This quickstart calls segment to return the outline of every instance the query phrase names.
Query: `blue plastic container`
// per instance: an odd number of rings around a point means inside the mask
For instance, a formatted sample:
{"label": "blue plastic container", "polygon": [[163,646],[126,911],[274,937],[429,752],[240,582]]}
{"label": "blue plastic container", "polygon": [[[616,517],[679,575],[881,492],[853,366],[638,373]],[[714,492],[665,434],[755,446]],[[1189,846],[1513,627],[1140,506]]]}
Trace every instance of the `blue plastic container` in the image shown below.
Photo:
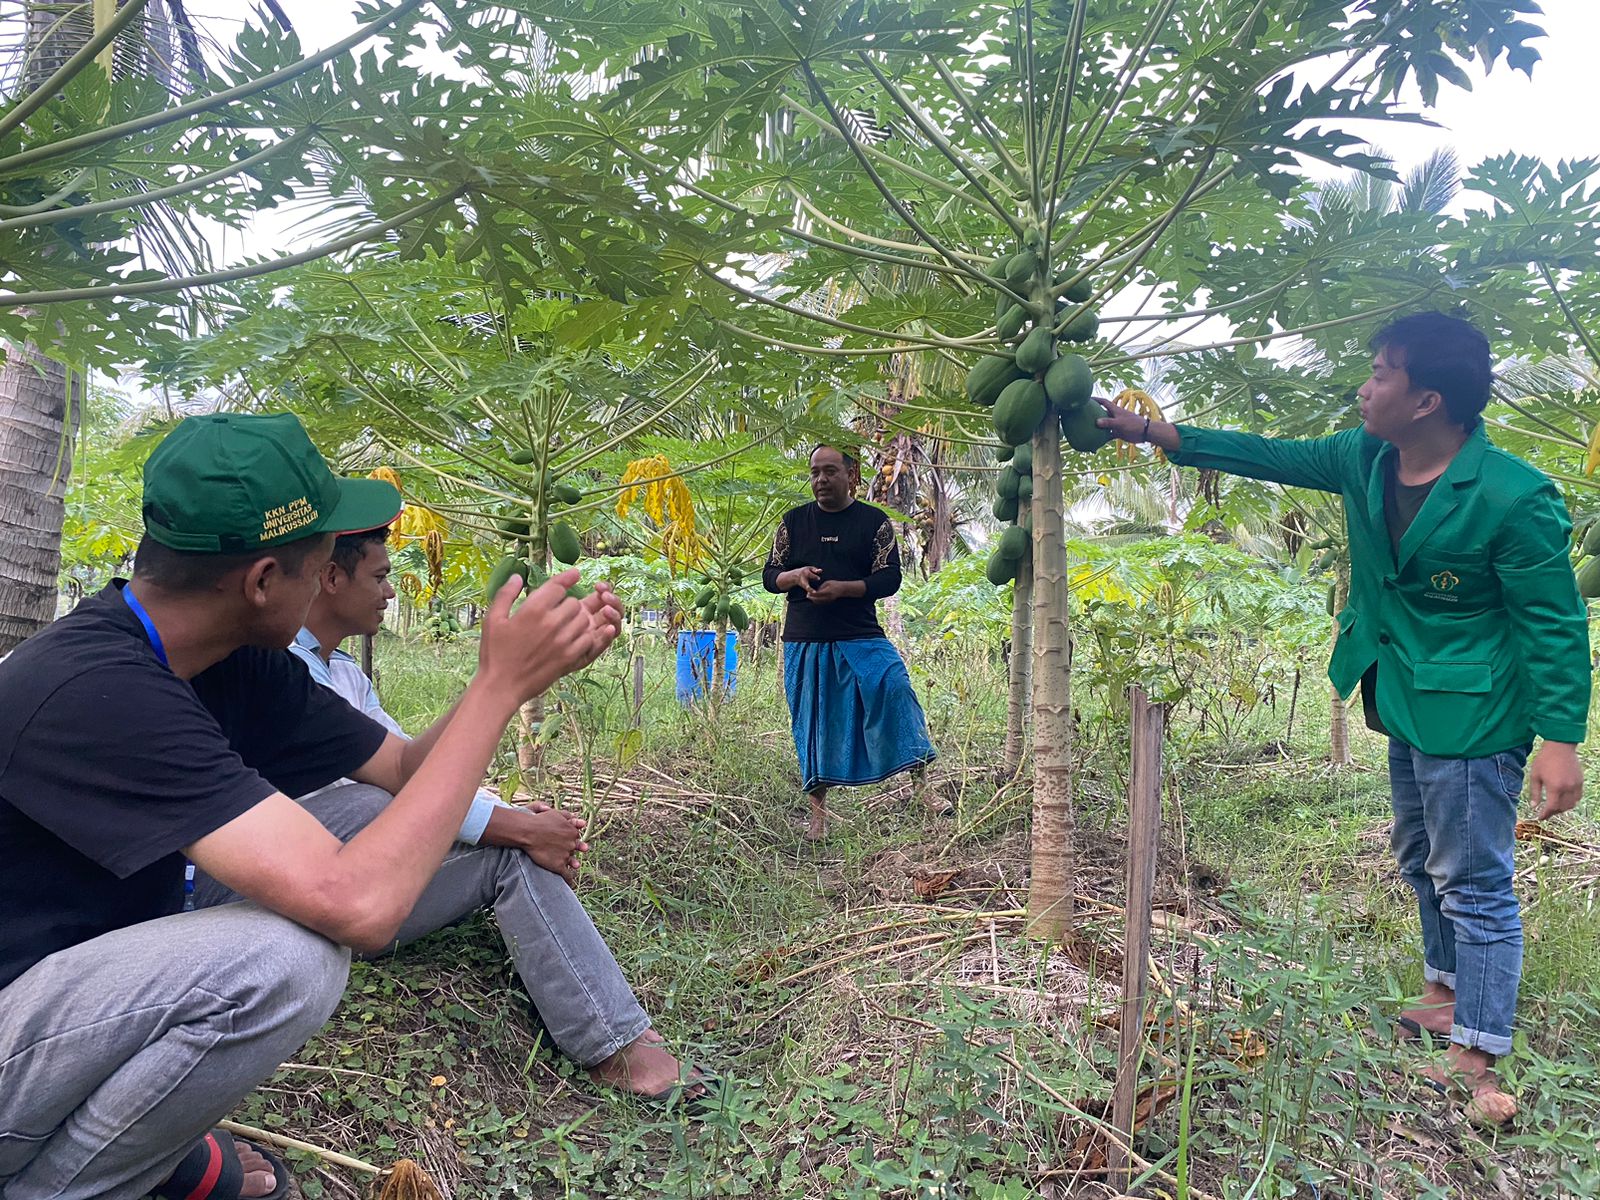
{"label": "blue plastic container", "polygon": [[[705,696],[709,691],[715,630],[679,632],[677,645],[676,692],[679,702],[686,705]],[[726,632],[725,651],[725,691],[730,694],[735,690],[738,655],[738,634],[731,629]]]}

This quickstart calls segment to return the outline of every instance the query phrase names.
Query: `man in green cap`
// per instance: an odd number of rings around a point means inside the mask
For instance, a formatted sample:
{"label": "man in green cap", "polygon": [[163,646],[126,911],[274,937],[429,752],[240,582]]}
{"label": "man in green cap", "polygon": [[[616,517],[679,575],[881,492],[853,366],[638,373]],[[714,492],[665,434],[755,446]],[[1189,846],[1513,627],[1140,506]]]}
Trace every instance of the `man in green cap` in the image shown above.
{"label": "man in green cap", "polygon": [[[620,606],[604,585],[581,602],[565,595],[577,572],[557,575],[512,611],[520,580],[496,595],[484,619],[478,669],[447,720],[408,744],[316,684],[286,648],[302,625],[336,534],[389,524],[401,501],[387,482],[335,478],[293,415],[189,417],[162,442],[145,466],[144,535],[130,583],[119,580],[16,649],[0,667],[0,926],[0,1193],[10,1200],[167,1195],[197,1200],[282,1195],[290,1183],[281,1163],[212,1126],[322,1026],[342,996],[350,952],[384,950],[427,894],[505,729],[520,705],[599,656],[620,629]],[[343,776],[386,791],[394,799],[344,843],[292,799]],[[246,901],[184,911],[186,860]]]}

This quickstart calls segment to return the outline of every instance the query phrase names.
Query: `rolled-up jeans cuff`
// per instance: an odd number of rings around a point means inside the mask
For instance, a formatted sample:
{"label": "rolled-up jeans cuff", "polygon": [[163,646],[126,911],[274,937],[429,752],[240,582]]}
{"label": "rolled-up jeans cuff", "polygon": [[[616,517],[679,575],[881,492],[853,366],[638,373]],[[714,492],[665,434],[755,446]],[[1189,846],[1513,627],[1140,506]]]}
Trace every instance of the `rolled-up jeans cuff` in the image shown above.
{"label": "rolled-up jeans cuff", "polygon": [[1423,972],[1425,980],[1430,983],[1438,983],[1454,991],[1456,986],[1456,972],[1444,972],[1425,963]]}
{"label": "rolled-up jeans cuff", "polygon": [[566,1052],[585,1070],[592,1069],[639,1039],[653,1026],[649,1017],[641,1012],[640,1016],[616,1032],[600,1041],[586,1044]]}
{"label": "rolled-up jeans cuff", "polygon": [[1485,1033],[1456,1024],[1451,1029],[1450,1039],[1452,1043],[1469,1048],[1477,1049],[1497,1057],[1510,1053],[1512,1049],[1512,1041],[1511,1036]]}

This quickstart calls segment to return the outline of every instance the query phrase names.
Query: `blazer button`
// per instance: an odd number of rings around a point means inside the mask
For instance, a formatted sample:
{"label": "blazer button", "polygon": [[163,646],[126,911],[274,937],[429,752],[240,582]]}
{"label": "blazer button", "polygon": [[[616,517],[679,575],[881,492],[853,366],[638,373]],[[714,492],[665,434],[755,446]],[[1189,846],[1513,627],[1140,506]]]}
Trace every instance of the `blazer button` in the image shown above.
{"label": "blazer button", "polygon": [[1380,644],[1386,645],[1390,644],[1390,639],[1389,635],[1385,633],[1380,633],[1378,640]]}

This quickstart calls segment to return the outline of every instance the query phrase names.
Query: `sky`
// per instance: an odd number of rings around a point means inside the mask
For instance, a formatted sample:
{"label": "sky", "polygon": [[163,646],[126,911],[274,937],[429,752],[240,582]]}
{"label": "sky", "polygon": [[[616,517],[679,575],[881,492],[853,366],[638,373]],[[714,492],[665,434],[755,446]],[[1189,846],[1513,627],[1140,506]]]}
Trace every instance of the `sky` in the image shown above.
{"label": "sky", "polygon": [[[1600,155],[1600,71],[1595,62],[1600,45],[1600,0],[1542,0],[1543,16],[1537,19],[1548,35],[1536,43],[1542,55],[1531,80],[1501,63],[1486,75],[1475,70],[1471,92],[1444,85],[1430,117],[1438,127],[1390,123],[1353,124],[1353,132],[1370,132],[1379,150],[1393,158],[1402,174],[1443,146],[1454,147],[1463,169],[1494,155],[1515,151],[1551,161]],[[242,233],[217,229],[212,252],[218,265],[238,260],[244,255],[292,253],[312,245],[310,232],[292,209],[264,213]],[[355,30],[357,0],[279,0],[306,51],[324,48]],[[223,41],[243,23],[243,14],[259,9],[256,0],[186,0],[189,13],[215,40]]]}
{"label": "sky", "polygon": [[[1600,46],[1600,0],[1544,0],[1542,24],[1549,36],[1536,43],[1542,55],[1531,79],[1500,62],[1488,75],[1475,71],[1470,93],[1445,84],[1430,117],[1439,127],[1388,123],[1369,126],[1379,149],[1393,158],[1402,174],[1443,146],[1453,146],[1464,169],[1488,157],[1514,151],[1552,161],[1600,155],[1600,81],[1595,55]],[[307,51],[328,46],[356,29],[354,0],[279,0]],[[235,260],[243,253],[291,253],[308,245],[306,233],[288,211],[263,214],[252,228],[217,245],[219,261]],[[220,40],[239,19],[239,0],[189,0],[188,11]]]}

